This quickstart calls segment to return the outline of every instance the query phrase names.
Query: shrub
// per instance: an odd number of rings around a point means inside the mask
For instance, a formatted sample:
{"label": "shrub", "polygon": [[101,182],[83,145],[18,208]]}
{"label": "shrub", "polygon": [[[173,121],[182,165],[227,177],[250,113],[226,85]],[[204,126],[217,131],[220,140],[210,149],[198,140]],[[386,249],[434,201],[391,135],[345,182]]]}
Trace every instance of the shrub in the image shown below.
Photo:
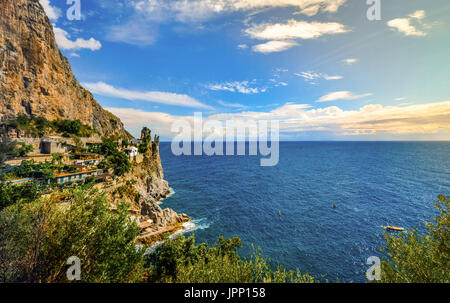
{"label": "shrub", "polygon": [[307,274],[303,275],[298,271],[288,271],[280,265],[275,271],[270,268],[267,260],[261,256],[260,252],[257,249],[250,260],[241,259],[236,250],[242,245],[241,239],[235,237],[228,239],[220,237],[218,242],[210,248],[205,244],[195,245],[195,236],[187,238],[179,236],[172,240],[167,239],[155,253],[149,257],[149,263],[152,269],[148,282],[202,283],[269,283],[273,282],[284,283],[288,282],[299,283],[310,283],[314,282],[314,278]]}
{"label": "shrub", "polygon": [[9,157],[13,155],[17,145],[17,142],[12,140],[8,138],[4,138],[0,143],[0,167],[1,169],[4,165],[4,163],[7,159]]}
{"label": "shrub", "polygon": [[385,234],[386,247],[381,250],[387,253],[388,259],[382,260],[381,282],[394,283],[450,283],[450,218],[449,214],[450,206],[450,198],[440,195],[435,205],[441,214],[435,218],[435,222],[426,224],[427,234],[422,234],[416,229],[396,235]]}
{"label": "shrub", "polygon": [[138,225],[130,220],[127,204],[119,204],[116,212],[112,212],[109,204],[104,195],[86,185],[70,192],[71,198],[61,207],[59,200],[54,197],[41,199],[21,207],[13,206],[0,212],[0,282],[68,282],[66,276],[67,267],[66,262],[69,257],[76,256],[81,260],[81,282],[97,282],[101,283],[128,282],[141,282],[145,272],[143,250],[137,250],[134,242],[139,232]]}
{"label": "shrub", "polygon": [[20,185],[16,185],[5,183],[0,183],[0,210],[15,204],[28,203],[36,200],[39,196],[40,187],[37,182],[30,182]]}
{"label": "shrub", "polygon": [[13,153],[14,156],[17,157],[24,157],[29,153],[34,151],[34,149],[33,145],[30,145],[23,142],[20,142],[16,147]]}

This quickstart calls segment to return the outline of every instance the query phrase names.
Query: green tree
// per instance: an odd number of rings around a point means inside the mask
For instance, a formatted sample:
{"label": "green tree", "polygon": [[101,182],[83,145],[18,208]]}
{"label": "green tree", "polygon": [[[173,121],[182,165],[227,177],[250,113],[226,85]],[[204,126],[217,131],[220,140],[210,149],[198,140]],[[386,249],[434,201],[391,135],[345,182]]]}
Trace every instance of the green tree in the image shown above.
{"label": "green tree", "polygon": [[250,260],[241,259],[237,251],[242,244],[241,240],[236,237],[229,239],[220,237],[218,243],[209,248],[205,243],[195,246],[195,236],[187,238],[179,236],[172,240],[167,239],[155,253],[148,258],[152,269],[149,279],[150,282],[200,283],[270,283],[274,282],[281,283],[291,282],[296,283],[310,283],[314,282],[314,278],[307,274],[301,274],[299,270],[295,271],[288,271],[281,266],[274,270],[268,265],[269,261],[262,257],[261,253],[257,249]]}
{"label": "green tree", "polygon": [[67,282],[66,273],[67,267],[66,262],[69,257],[76,256],[81,259],[81,282],[97,282],[101,283],[128,282],[137,282],[142,281],[145,271],[144,264],[143,251],[136,249],[135,240],[139,233],[139,229],[136,223],[129,218],[128,205],[124,203],[119,204],[116,211],[111,211],[110,206],[104,195],[100,193],[89,185],[85,185],[74,190],[69,201],[61,204],[55,196],[40,199],[35,202],[20,206],[14,205],[0,212],[0,281],[7,282]]}
{"label": "green tree", "polygon": [[35,117],[33,118],[36,129],[39,137],[43,137],[46,133],[48,128],[52,127],[51,126],[51,123],[44,117],[38,116],[40,117]]}
{"label": "green tree", "polygon": [[24,157],[29,153],[34,151],[34,149],[33,145],[30,145],[23,142],[20,142],[16,147],[13,153],[14,156],[17,157]]}
{"label": "green tree", "polygon": [[125,174],[131,170],[131,164],[128,156],[125,152],[119,151],[118,146],[118,142],[111,138],[103,138],[102,143],[100,150],[101,150],[101,154],[105,155],[106,159],[99,164],[99,168],[105,169],[112,168],[114,169],[116,175],[120,176]]}
{"label": "green tree", "polygon": [[100,150],[102,155],[107,156],[109,156],[115,154],[118,150],[118,143],[111,138],[103,138]]}
{"label": "green tree", "polygon": [[108,162],[110,162],[111,163],[113,168],[114,168],[115,174],[121,176],[127,173],[131,170],[131,164],[129,158],[127,154],[123,152],[117,152],[107,158]]}
{"label": "green tree", "polygon": [[11,178],[30,178],[45,179],[49,179],[53,178],[54,170],[58,169],[57,165],[53,164],[49,162],[36,163],[32,160],[28,161],[23,161],[20,165],[13,168],[7,175]]}
{"label": "green tree", "polygon": [[435,222],[426,224],[427,234],[422,234],[416,229],[396,235],[385,234],[386,247],[381,250],[387,253],[388,259],[382,260],[381,282],[392,283],[450,283],[450,218],[449,214],[450,204],[450,198],[445,196],[441,195],[435,205],[440,214],[435,218]]}
{"label": "green tree", "polygon": [[39,198],[39,194],[40,188],[39,184],[36,182],[30,182],[20,185],[16,185],[5,183],[0,183],[0,210],[12,205],[20,203],[29,203]]}
{"label": "green tree", "polygon": [[122,141],[122,148],[128,148],[130,145],[130,141],[129,143],[128,139],[124,138]]}
{"label": "green tree", "polygon": [[144,127],[141,132],[141,136],[140,140],[141,140],[140,144],[138,145],[138,149],[139,153],[144,154],[146,154],[148,151],[149,145],[152,139],[151,136],[151,132],[149,128],[145,127]]}
{"label": "green tree", "polygon": [[13,155],[14,151],[16,148],[17,142],[12,140],[8,138],[3,138],[2,142],[1,140],[0,143],[0,168],[2,168],[3,167],[5,162],[8,158],[9,157]]}
{"label": "green tree", "polygon": [[29,126],[32,120],[27,115],[23,114],[19,114],[16,119],[17,124],[20,126]]}

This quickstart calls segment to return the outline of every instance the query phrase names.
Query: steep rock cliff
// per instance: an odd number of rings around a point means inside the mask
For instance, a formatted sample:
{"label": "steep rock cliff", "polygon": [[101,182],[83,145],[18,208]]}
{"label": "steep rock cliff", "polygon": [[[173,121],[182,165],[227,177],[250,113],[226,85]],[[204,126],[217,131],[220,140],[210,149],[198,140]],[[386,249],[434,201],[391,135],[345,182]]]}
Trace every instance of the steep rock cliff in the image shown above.
{"label": "steep rock cliff", "polygon": [[159,138],[157,135],[152,141],[151,132],[148,128],[144,128],[141,134],[141,141],[144,147],[141,147],[142,154],[132,160],[132,167],[129,173],[115,181],[114,185],[102,189],[107,191],[109,200],[114,204],[118,203],[125,200],[131,203],[131,213],[141,228],[141,235],[137,238],[138,242],[148,245],[163,240],[166,235],[184,229],[183,224],[191,220],[187,214],[179,214],[171,209],[163,209],[157,204],[160,200],[166,198],[170,193],[170,188],[167,181],[165,180],[159,152]]}
{"label": "steep rock cliff", "polygon": [[94,99],[91,93],[82,87],[74,76],[68,61],[60,52],[55,39],[52,26],[38,0],[0,0],[0,121],[16,117],[19,114],[42,116],[49,120],[64,119],[79,120],[95,129],[104,135],[125,134],[122,122],[112,114],[103,109]]}

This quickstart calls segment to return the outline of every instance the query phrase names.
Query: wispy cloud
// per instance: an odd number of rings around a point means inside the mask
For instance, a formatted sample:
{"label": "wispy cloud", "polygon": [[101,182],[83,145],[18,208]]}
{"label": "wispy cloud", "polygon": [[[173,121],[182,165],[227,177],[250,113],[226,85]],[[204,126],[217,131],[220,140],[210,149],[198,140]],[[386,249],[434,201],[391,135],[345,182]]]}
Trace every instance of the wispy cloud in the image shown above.
{"label": "wispy cloud", "polygon": [[335,75],[337,76],[329,76],[325,74],[324,73],[323,78],[326,80],[338,80],[343,79],[343,76]]}
{"label": "wispy cloud", "polygon": [[238,12],[246,12],[269,8],[274,8],[291,7],[306,15],[311,16],[315,15],[321,11],[329,13],[336,13],[341,6],[345,4],[347,0],[247,0],[245,1],[237,0],[142,0],[130,2],[136,10],[146,14],[150,20],[161,22],[172,18],[179,22],[202,22],[211,19],[220,15]]}
{"label": "wispy cloud", "polygon": [[422,10],[419,10],[411,14],[410,14],[408,18],[398,18],[388,21],[387,24],[390,27],[407,36],[417,36],[422,37],[428,35],[424,30],[420,30],[410,23],[414,20],[416,20],[418,24],[423,27],[421,20],[426,17],[426,12]]}
{"label": "wispy cloud", "polygon": [[328,22],[324,23],[320,22],[313,22],[299,21],[291,19],[286,23],[266,23],[253,25],[244,31],[247,35],[254,39],[263,40],[269,40],[268,42],[256,45],[252,48],[256,52],[268,53],[284,51],[298,45],[298,43],[294,40],[298,39],[305,40],[318,38],[324,35],[339,34],[348,32],[349,30],[342,24],[334,22]]}
{"label": "wispy cloud", "polygon": [[314,72],[310,71],[311,72],[305,72],[297,73],[293,74],[295,75],[302,78],[307,82],[311,84],[317,84],[317,80],[321,80],[322,79],[330,81],[331,80],[338,80],[343,79],[343,76],[338,75],[332,76],[330,76],[326,74]]}
{"label": "wispy cloud", "polygon": [[43,7],[49,19],[53,21],[57,21],[61,15],[62,14],[60,9],[56,7],[52,6],[51,7],[50,0],[39,0],[40,3]]}
{"label": "wispy cloud", "polygon": [[101,82],[95,83],[83,83],[83,85],[93,93],[101,95],[106,96],[122,99],[131,100],[137,100],[156,103],[178,106],[187,107],[209,109],[214,109],[214,108],[199,101],[187,95],[156,91],[145,91],[147,92],[129,90],[115,87],[111,85]]}
{"label": "wispy cloud", "polygon": [[350,31],[345,25],[335,22],[315,22],[299,21],[291,19],[286,23],[267,23],[254,25],[244,31],[252,38],[262,40],[280,40],[303,39],[303,40],[310,39],[314,39],[325,35],[346,33]]}
{"label": "wispy cloud", "polygon": [[410,18],[421,20],[425,18],[426,16],[426,12],[423,10],[419,10],[409,15]]}
{"label": "wispy cloud", "polygon": [[54,27],[54,31],[56,40],[59,47],[64,50],[72,50],[89,49],[93,51],[99,50],[102,46],[101,43],[93,38],[86,40],[78,37],[75,41],[70,40],[70,35],[64,30],[58,27]]}
{"label": "wispy cloud", "polygon": [[236,108],[242,109],[247,107],[243,105],[238,103],[231,103],[220,100],[217,103],[225,107]]}
{"label": "wispy cloud", "polygon": [[252,48],[254,52],[266,53],[271,53],[284,51],[298,45],[298,43],[294,41],[288,40],[284,40],[286,41],[271,41],[253,46]]}
{"label": "wispy cloud", "polygon": [[[174,22],[183,23],[194,28],[206,28],[203,26],[197,26],[202,23],[223,15],[242,12],[251,13],[274,8],[294,8],[298,13],[310,16],[318,14],[319,12],[336,13],[341,6],[345,4],[348,0],[248,0],[244,1],[238,0],[141,0],[137,1],[127,1],[127,5],[133,9],[131,16],[124,22],[110,27],[107,36],[107,40],[142,46],[153,45],[158,37],[159,25]],[[254,48],[254,50],[267,50],[268,46],[272,46],[274,43],[268,45]],[[306,31],[310,30],[315,25],[310,25],[309,29],[305,27],[303,36],[307,35]],[[272,38],[267,40],[273,41],[286,40],[286,38],[280,39]],[[333,22],[328,25],[332,26]]]}
{"label": "wispy cloud", "polygon": [[210,90],[217,91],[221,91],[238,92],[244,94],[256,94],[267,91],[266,90],[266,88],[251,87],[251,83],[248,81],[236,81],[232,82],[228,82],[215,84],[209,84],[205,86]]}
{"label": "wispy cloud", "polygon": [[158,35],[158,25],[153,23],[149,22],[143,16],[135,15],[129,21],[124,24],[116,25],[110,27],[108,32],[106,36],[106,39],[113,42],[120,42],[140,46],[146,46],[154,44],[156,42]]}
{"label": "wispy cloud", "polygon": [[353,58],[347,58],[349,59],[344,59],[343,62],[348,65],[351,65],[359,61],[357,60],[359,59]]}
{"label": "wispy cloud", "polygon": [[349,91],[339,91],[337,92],[333,92],[323,96],[318,100],[315,102],[328,102],[340,100],[354,100],[363,98],[374,95],[370,93],[356,95]]}

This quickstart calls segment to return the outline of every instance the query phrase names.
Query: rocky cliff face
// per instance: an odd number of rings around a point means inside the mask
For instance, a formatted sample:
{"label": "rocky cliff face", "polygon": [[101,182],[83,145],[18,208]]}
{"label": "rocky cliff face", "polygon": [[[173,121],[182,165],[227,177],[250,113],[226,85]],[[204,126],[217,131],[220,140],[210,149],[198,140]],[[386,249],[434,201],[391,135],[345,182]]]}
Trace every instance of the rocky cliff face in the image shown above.
{"label": "rocky cliff face", "polygon": [[136,241],[149,246],[158,241],[162,241],[167,234],[172,234],[180,230],[184,229],[183,224],[191,220],[186,214],[179,214],[171,209],[162,209],[157,202],[167,197],[170,193],[170,189],[167,181],[165,181],[159,153],[159,139],[157,135],[153,141],[150,129],[144,128],[141,134],[141,141],[146,147],[145,153],[142,149],[143,155],[143,159],[132,161],[132,168],[130,172],[123,177],[119,178],[112,186],[101,187],[99,188],[106,191],[109,199],[113,205],[125,200],[131,203],[130,211],[134,219],[138,222],[141,229],[141,234]]}
{"label": "rocky cliff face", "polygon": [[64,119],[79,120],[95,129],[104,135],[125,134],[122,122],[116,117],[103,109],[94,99],[91,93],[82,87],[74,76],[68,61],[60,52],[55,39],[52,26],[38,0],[0,0],[0,120],[13,118],[20,114],[43,116],[49,120]]}
{"label": "rocky cliff face", "polygon": [[[138,240],[143,243],[150,245],[157,241],[162,240],[167,233],[171,234],[183,228],[182,224],[187,222],[191,219],[185,214],[179,214],[171,209],[163,209],[156,203],[170,194],[170,189],[167,181],[165,181],[159,153],[159,137],[156,135],[153,142],[150,129],[144,128],[141,134],[141,141],[147,144],[147,149],[142,163],[134,163],[130,177],[137,181],[134,186],[142,200],[139,201],[141,229],[141,235]],[[147,224],[149,219],[152,224]]]}

